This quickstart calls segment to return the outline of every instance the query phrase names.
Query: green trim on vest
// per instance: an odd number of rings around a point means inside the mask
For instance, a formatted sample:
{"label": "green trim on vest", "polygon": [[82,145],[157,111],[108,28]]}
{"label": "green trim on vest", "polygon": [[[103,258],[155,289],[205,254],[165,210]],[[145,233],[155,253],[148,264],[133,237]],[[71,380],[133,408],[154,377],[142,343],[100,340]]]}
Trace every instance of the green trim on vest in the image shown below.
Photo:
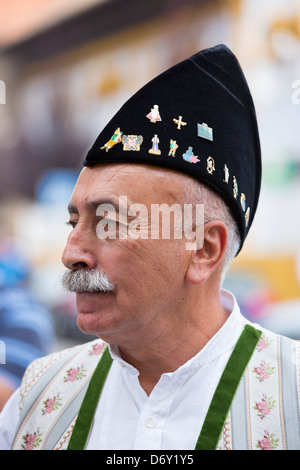
{"label": "green trim on vest", "polygon": [[247,324],[244,329],[231,355],[222,375],[213,397],[204,422],[196,445],[195,450],[215,450],[217,446],[227,417],[235,394],[241,379],[261,336],[262,332]]}
{"label": "green trim on vest", "polygon": [[104,385],[109,371],[112,364],[112,360],[108,348],[106,348],[97,366],[91,379],[83,401],[73,430],[67,450],[84,450],[89,434],[95,411]]}
{"label": "green trim on vest", "polygon": [[[262,333],[262,332],[247,324],[244,328],[242,334],[237,342],[221,377],[213,397],[194,450],[215,450],[217,446],[236,391],[246,368],[251,358]],[[108,348],[106,348],[96,368],[92,377],[78,415],[67,450],[84,450],[89,436],[91,426],[101,393],[111,366],[113,361],[110,355]]]}

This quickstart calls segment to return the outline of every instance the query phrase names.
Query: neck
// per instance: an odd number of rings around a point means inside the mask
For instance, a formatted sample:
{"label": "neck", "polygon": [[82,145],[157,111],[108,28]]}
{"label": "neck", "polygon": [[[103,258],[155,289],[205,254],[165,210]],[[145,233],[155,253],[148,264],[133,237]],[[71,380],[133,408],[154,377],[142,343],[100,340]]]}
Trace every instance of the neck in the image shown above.
{"label": "neck", "polygon": [[185,298],[184,304],[185,308],[180,314],[172,312],[170,324],[165,326],[165,329],[158,335],[152,335],[150,340],[141,342],[131,346],[130,348],[119,346],[119,348],[122,358],[136,368],[139,372],[139,378],[140,384],[149,396],[163,373],[173,372],[197,354],[217,332],[223,325],[228,318],[229,312],[221,305],[219,294],[213,298],[209,296],[209,302],[195,303],[193,297],[193,305],[188,305]]}

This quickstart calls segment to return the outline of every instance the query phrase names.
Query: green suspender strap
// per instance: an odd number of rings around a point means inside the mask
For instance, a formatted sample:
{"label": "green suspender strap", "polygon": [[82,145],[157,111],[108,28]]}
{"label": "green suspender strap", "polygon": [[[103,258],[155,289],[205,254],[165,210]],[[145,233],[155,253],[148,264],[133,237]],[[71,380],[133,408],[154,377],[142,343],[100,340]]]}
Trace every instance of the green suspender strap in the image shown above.
{"label": "green suspender strap", "polygon": [[195,450],[215,450],[217,446],[227,417],[235,394],[241,379],[248,364],[251,358],[259,340],[262,332],[247,324],[244,328],[242,333],[231,355],[222,375],[214,394],[204,422],[196,445]]}
{"label": "green suspender strap", "polygon": [[[195,450],[215,450],[217,445],[236,391],[249,361],[261,336],[261,332],[250,325],[246,325],[231,355],[219,382],[210,405],[196,445]],[[101,393],[106,379],[112,363],[112,359],[107,348],[106,348],[96,368],[92,377],[82,404],[71,437],[67,450],[84,450],[86,444],[89,436],[90,430]]]}
{"label": "green suspender strap", "polygon": [[94,416],[100,396],[112,363],[112,359],[109,352],[108,348],[106,348],[92,376],[83,401],[73,430],[67,450],[84,450],[87,441]]}

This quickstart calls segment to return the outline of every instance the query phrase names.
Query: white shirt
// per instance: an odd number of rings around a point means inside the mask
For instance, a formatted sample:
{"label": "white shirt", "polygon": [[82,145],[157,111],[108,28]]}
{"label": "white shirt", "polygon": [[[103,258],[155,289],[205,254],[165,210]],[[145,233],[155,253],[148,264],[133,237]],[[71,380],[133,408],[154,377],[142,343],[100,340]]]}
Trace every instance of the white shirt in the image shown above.
{"label": "white shirt", "polygon": [[[233,295],[226,291],[221,291],[221,300],[224,307],[231,312],[226,322],[198,354],[174,372],[162,374],[160,379],[149,396],[145,392],[140,385],[138,378],[139,372],[120,357],[116,346],[110,346],[111,354],[114,360],[102,393],[95,415],[94,422],[87,445],[87,450],[123,450],[140,450],[144,449],[155,450],[190,450],[194,449],[211,400],[214,392],[231,353],[244,327],[244,319]],[[10,450],[19,418],[18,405],[19,397],[17,390],[9,400],[0,416],[0,450]]]}

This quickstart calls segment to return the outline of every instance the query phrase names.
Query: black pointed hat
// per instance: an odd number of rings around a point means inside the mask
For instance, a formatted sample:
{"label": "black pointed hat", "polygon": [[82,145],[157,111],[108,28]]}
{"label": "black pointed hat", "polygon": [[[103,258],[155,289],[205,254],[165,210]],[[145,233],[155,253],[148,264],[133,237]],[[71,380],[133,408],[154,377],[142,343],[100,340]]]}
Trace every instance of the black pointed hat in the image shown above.
{"label": "black pointed hat", "polygon": [[234,55],[224,44],[202,51],[172,67],[152,80],[131,97],[121,108],[102,131],[89,151],[84,162],[84,166],[92,166],[103,163],[116,163],[127,162],[149,164],[172,169],[192,176],[215,191],[228,206],[236,222],[241,238],[241,248],[251,225],[256,211],[260,191],[261,177],[261,158],[259,137],[255,109],[249,88],[240,66]]}

